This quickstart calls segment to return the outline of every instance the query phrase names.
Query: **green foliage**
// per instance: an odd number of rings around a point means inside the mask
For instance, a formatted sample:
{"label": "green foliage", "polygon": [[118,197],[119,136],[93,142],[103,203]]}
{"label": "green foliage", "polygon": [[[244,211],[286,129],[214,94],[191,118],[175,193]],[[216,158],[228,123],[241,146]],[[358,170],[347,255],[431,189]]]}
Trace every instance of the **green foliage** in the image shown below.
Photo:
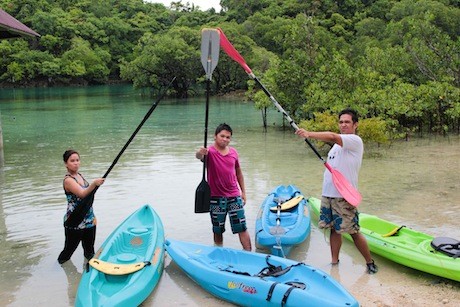
{"label": "green foliage", "polygon": [[102,81],[106,79],[109,73],[106,63],[110,60],[110,56],[108,53],[101,50],[94,50],[90,48],[90,43],[80,38],[74,38],[72,41],[72,45],[71,49],[65,52],[62,57],[63,73],[71,77],[82,77],[89,80]]}
{"label": "green foliage", "polygon": [[12,63],[8,64],[6,72],[0,77],[4,80],[7,80],[11,82],[21,81],[23,79],[24,75],[24,71],[20,65],[16,62],[10,62]]}
{"label": "green foliage", "polygon": [[[337,116],[328,111],[322,113],[320,112],[314,112],[312,115],[312,119],[305,120],[301,120],[298,125],[300,128],[304,128],[308,131],[330,131],[334,132],[339,133],[338,124],[338,120]],[[312,142],[317,143],[320,149],[328,148],[326,143],[321,141],[311,140]]]}
{"label": "green foliage", "polygon": [[200,54],[197,48],[201,33],[187,28],[174,28],[162,35],[154,36],[148,33],[143,36],[135,50],[136,58],[130,62],[124,62],[121,67],[121,76],[126,80],[131,80],[136,87],[152,87],[158,89],[165,84],[175,76],[176,80],[173,87],[177,97],[188,97],[192,84],[190,76],[194,76],[197,79],[204,74],[201,65]]}
{"label": "green foliage", "polygon": [[60,59],[53,59],[49,61],[44,61],[41,66],[39,72],[41,75],[49,77],[47,78],[54,79],[58,78],[62,75],[62,71],[61,69],[62,65]]}
{"label": "green foliage", "polygon": [[[380,144],[385,144],[389,142],[390,136],[388,130],[388,126],[385,120],[377,117],[372,118],[361,119],[358,124],[358,133],[364,142],[374,142]],[[299,127],[303,128],[310,131],[330,131],[339,133],[337,114],[333,114],[327,111],[322,113],[317,112],[313,113],[314,119],[300,121]]]}
{"label": "green foliage", "polygon": [[33,50],[23,50],[13,55],[14,60],[16,61],[12,63],[19,63],[24,73],[23,78],[20,79],[16,78],[17,81],[29,81],[39,76],[40,68],[44,61],[48,61],[53,58],[50,54],[37,51]]}
{"label": "green foliage", "polygon": [[227,18],[238,23],[242,23],[249,17],[258,12],[262,11],[270,5],[271,0],[221,0],[220,3],[222,8],[227,11]]}
{"label": "green foliage", "polygon": [[257,45],[275,53],[281,54],[285,51],[284,46],[286,39],[290,32],[292,20],[282,17],[273,18],[260,12],[257,12],[246,20],[243,24],[245,34],[253,38]]}
{"label": "green foliage", "polygon": [[[299,1],[295,0],[221,0],[222,11],[218,13],[213,10],[203,11],[186,1],[174,1],[169,9],[161,4],[138,0],[58,0],[0,0],[0,7],[39,33],[41,37],[37,39],[17,39],[0,42],[0,83],[21,86],[45,82],[52,84],[79,82],[84,79],[89,84],[121,79],[131,81],[137,87],[151,87],[156,90],[176,76],[173,93],[181,98],[196,94],[195,90],[203,85],[204,75],[200,60],[200,30],[206,27],[220,27],[257,76],[296,121],[315,119],[316,130],[331,129],[329,119],[319,114],[337,114],[342,108],[350,106],[358,110],[362,117],[360,131],[364,138],[380,143],[412,133],[439,133],[460,132],[460,1],[434,0],[376,0],[372,1],[328,0]],[[236,62],[221,51],[218,67],[213,74],[212,93],[222,93],[245,90],[248,98],[254,101],[257,108],[274,110],[271,102]]]}
{"label": "green foliage", "polygon": [[386,122],[380,118],[375,117],[373,118],[368,118],[360,121],[359,125],[359,129],[358,133],[364,142],[374,142],[380,144],[386,144],[389,142],[390,136],[388,131]]}
{"label": "green foliage", "polygon": [[338,116],[329,112],[325,112],[321,113],[316,111],[313,115],[313,119],[308,120],[304,120],[299,123],[299,127],[303,128],[310,131],[330,131],[334,132],[339,133],[338,124]]}

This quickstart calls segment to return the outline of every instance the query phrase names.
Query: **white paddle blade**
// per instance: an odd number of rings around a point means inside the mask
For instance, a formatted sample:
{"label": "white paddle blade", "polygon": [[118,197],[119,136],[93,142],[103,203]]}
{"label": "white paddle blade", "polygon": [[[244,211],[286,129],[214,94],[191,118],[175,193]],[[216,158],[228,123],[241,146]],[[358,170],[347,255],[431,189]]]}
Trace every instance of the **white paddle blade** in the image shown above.
{"label": "white paddle blade", "polygon": [[219,57],[220,45],[220,37],[219,32],[215,29],[210,29],[206,28],[202,30],[201,53],[201,61],[206,74],[206,79],[211,80],[212,73],[217,65]]}

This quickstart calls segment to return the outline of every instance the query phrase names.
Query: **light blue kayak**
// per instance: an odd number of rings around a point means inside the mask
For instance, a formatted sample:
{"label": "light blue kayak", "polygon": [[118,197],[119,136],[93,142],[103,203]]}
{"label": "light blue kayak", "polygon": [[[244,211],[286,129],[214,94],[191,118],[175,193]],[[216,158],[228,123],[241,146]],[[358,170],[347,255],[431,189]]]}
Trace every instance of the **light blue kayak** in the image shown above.
{"label": "light blue kayak", "polygon": [[164,229],[160,218],[150,205],[145,205],[132,214],[115,229],[104,242],[83,273],[78,289],[75,302],[75,306],[138,306],[147,298],[156,286],[162,274],[164,266]]}
{"label": "light blue kayak", "polygon": [[[257,248],[265,249],[269,249],[272,254],[277,256],[286,257],[290,252],[293,246],[300,244],[308,237],[311,231],[310,220],[310,210],[305,198],[298,188],[293,185],[279,185],[272,191],[267,196],[260,207],[255,226],[255,240]],[[276,210],[278,205],[280,205],[280,210]]]}
{"label": "light blue kayak", "polygon": [[360,306],[352,295],[328,274],[311,266],[288,259],[276,256],[227,248],[203,245],[168,239],[165,244],[166,250],[176,264],[194,281],[210,293],[222,299],[241,306],[318,306],[323,307],[328,306]]}

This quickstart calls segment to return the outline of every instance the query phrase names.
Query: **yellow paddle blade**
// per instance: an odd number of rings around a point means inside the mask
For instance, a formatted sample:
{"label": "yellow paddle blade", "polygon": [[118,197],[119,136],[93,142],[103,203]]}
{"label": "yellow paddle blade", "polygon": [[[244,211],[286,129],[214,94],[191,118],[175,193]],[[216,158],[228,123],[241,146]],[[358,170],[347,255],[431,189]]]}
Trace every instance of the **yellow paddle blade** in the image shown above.
{"label": "yellow paddle blade", "polygon": [[[299,203],[304,197],[303,195],[299,195],[282,204],[281,205],[280,211],[288,210],[294,207],[299,204]],[[277,206],[274,206],[270,208],[271,211],[276,212],[277,210]]]}

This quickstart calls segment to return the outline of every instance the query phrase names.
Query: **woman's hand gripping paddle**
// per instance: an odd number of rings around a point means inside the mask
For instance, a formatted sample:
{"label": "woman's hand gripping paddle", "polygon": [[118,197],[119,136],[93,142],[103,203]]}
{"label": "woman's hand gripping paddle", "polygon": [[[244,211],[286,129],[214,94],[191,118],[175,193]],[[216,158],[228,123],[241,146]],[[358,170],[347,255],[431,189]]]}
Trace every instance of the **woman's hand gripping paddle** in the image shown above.
{"label": "woman's hand gripping paddle", "polygon": [[[207,136],[208,124],[209,104],[210,88],[212,73],[217,65],[219,56],[220,45],[220,37],[218,31],[215,29],[202,29],[201,56],[201,61],[206,74],[206,107],[205,118],[204,141],[204,147],[207,148]],[[206,162],[207,158],[206,155],[203,159],[203,171],[202,180],[196,190],[195,201],[195,213],[205,213],[210,211],[210,202],[211,194],[209,185],[206,179]]]}
{"label": "woman's hand gripping paddle", "polygon": [[[234,60],[239,63],[251,78],[256,81],[275,106],[284,116],[290,124],[295,130],[299,129],[297,125],[281,106],[273,96],[254,74],[251,69],[247,64],[244,59],[229,41],[221,29],[217,28],[220,35],[220,44],[223,50]],[[353,206],[358,206],[362,199],[361,195],[354,186],[352,186],[346,178],[338,171],[332,168],[321,156],[309,140],[305,137],[305,141],[315,153],[332,175],[334,185],[342,196],[346,200]]]}

